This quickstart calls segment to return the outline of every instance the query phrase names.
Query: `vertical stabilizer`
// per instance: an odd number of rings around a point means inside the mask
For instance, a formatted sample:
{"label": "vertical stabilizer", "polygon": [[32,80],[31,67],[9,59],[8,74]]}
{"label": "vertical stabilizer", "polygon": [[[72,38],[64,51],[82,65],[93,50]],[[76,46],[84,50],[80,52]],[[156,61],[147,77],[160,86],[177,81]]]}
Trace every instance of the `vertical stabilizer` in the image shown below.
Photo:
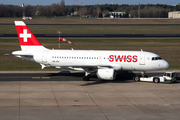
{"label": "vertical stabilizer", "polygon": [[15,24],[19,40],[22,51],[37,49],[45,49],[39,41],[30,30],[23,21],[15,21]]}

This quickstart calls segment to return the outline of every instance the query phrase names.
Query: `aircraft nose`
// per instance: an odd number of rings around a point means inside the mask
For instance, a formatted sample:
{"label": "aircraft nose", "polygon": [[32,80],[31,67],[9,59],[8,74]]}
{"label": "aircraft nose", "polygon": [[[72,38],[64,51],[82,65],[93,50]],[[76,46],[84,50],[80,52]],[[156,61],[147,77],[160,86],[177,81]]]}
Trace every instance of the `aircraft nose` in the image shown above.
{"label": "aircraft nose", "polygon": [[169,67],[169,63],[166,61],[163,62],[164,69],[168,68]]}

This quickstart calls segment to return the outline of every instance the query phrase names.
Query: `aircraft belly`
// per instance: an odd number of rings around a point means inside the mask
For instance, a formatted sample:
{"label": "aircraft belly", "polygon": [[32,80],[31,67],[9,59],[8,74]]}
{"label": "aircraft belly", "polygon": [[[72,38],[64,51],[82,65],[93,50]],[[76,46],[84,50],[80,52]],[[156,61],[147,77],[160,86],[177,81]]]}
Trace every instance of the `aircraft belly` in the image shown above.
{"label": "aircraft belly", "polygon": [[134,67],[130,64],[126,64],[122,65],[122,70],[133,70]]}

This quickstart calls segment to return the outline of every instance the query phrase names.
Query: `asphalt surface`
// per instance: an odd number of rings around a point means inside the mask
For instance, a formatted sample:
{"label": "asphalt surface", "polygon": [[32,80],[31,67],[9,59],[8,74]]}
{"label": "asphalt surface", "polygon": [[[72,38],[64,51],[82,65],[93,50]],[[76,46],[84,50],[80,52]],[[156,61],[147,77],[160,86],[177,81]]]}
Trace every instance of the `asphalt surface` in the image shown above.
{"label": "asphalt surface", "polygon": [[[30,25],[35,26],[180,26],[180,24],[27,24],[28,26],[32,26]],[[0,23],[0,25],[13,25],[15,24],[4,23]]]}
{"label": "asphalt surface", "polygon": [[[125,74],[119,74],[116,80],[112,81],[99,81],[95,76],[89,81],[82,81],[82,76],[85,74],[76,72],[75,73],[63,72],[56,73],[52,72],[53,73],[0,73],[0,119],[5,120],[13,120],[74,120],[117,120],[121,119],[146,120],[154,120],[158,119],[167,120],[171,119],[175,120],[179,120],[180,116],[180,78],[178,78],[178,82],[171,84],[144,82],[135,82],[131,79],[135,74],[131,73]],[[147,75],[157,75],[162,73],[147,73]]]}
{"label": "asphalt surface", "polygon": [[[62,34],[61,37],[64,37],[74,39],[93,39],[91,38],[96,39],[106,39],[108,38],[115,39],[119,38],[118,39],[130,38],[133,39],[131,38],[142,39],[150,39],[148,38],[152,39],[157,38],[161,39],[165,38],[167,39],[180,38],[180,34]],[[34,35],[38,38],[56,38],[59,36],[56,34],[36,34]],[[16,38],[18,37],[17,34],[0,34],[0,38]]]}

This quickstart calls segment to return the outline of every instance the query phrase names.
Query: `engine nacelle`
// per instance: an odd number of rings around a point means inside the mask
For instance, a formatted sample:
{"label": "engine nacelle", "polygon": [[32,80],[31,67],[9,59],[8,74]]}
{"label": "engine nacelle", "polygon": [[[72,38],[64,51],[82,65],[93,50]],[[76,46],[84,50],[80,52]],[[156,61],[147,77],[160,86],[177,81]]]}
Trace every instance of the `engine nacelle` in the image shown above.
{"label": "engine nacelle", "polygon": [[96,74],[99,79],[110,80],[114,80],[116,77],[115,70],[110,68],[111,69],[98,69],[97,73]]}

